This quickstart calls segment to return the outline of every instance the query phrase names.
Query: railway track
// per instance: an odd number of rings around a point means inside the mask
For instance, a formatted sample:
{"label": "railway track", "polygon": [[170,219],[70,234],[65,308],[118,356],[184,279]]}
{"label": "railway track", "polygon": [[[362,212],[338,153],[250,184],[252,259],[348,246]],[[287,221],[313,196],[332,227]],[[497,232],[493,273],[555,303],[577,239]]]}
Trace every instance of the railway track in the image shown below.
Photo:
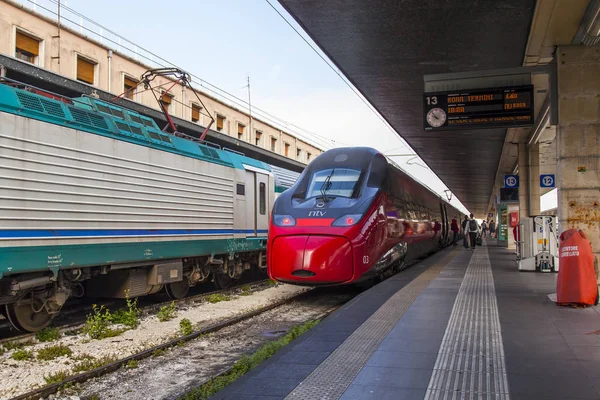
{"label": "railway track", "polygon": [[[215,332],[250,319],[264,313],[278,308],[293,302],[308,298],[318,289],[311,289],[306,291],[246,313],[221,321],[187,335],[176,337],[166,342],[149,348],[92,370],[71,376],[59,383],[55,383],[20,395],[11,399],[14,400],[39,399],[56,393],[63,387],[81,383],[93,378],[108,374],[115,371],[133,361],[139,361],[149,357],[159,352],[179,345],[183,342],[187,342],[207,334]],[[344,303],[345,301],[329,311],[332,312]]]}
{"label": "railway track", "polygon": [[[242,283],[228,288],[205,292],[174,300],[162,301],[152,301],[152,297],[148,297],[138,298],[140,304],[139,308],[143,313],[148,314],[158,311],[163,306],[171,304],[172,301],[177,305],[192,303],[201,301],[207,297],[216,294],[227,294],[234,293],[243,287],[250,286],[251,293],[269,284],[270,278]],[[60,320],[65,322],[52,327],[58,329],[61,334],[71,330],[75,330],[83,327],[87,313],[92,312],[92,305],[80,304],[60,314]],[[7,320],[3,320],[4,324],[0,324],[0,335],[4,336],[0,341],[0,346],[9,342],[16,342],[20,343],[27,342],[35,338],[36,333],[24,333],[14,330]],[[110,300],[100,303],[112,311],[123,305],[122,302]],[[75,322],[70,320],[75,318]]]}

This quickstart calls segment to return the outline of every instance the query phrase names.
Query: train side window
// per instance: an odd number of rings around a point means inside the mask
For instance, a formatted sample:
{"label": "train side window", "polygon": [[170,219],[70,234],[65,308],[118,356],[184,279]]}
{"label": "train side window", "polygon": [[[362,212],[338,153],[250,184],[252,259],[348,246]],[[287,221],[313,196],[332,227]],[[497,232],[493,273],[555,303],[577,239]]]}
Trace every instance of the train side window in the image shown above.
{"label": "train side window", "polygon": [[259,185],[259,211],[261,215],[265,215],[266,213],[266,184],[261,182]]}
{"label": "train side window", "polygon": [[244,196],[245,194],[245,185],[243,184],[239,184],[239,182],[236,186],[236,191],[237,195],[241,195]]}

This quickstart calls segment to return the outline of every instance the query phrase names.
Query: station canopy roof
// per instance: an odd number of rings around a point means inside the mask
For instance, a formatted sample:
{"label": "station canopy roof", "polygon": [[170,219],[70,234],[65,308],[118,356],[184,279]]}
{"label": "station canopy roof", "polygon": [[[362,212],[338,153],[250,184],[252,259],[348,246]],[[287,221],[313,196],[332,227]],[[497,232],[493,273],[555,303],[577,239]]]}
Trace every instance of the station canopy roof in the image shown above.
{"label": "station canopy roof", "polygon": [[415,150],[470,211],[481,217],[485,215],[493,186],[507,129],[424,132],[423,127],[423,75],[518,67],[522,65],[535,5],[535,0],[319,0],[278,0],[320,47],[391,125]]}

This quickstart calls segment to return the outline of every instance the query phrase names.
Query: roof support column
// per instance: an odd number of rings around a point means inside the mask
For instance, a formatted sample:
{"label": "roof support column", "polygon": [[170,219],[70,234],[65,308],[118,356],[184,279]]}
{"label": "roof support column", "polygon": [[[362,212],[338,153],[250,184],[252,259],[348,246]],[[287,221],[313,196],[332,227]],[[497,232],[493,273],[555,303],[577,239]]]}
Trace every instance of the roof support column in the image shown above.
{"label": "roof support column", "polygon": [[519,153],[518,158],[519,180],[520,184],[519,191],[519,218],[521,219],[540,214],[540,196],[539,173],[539,142],[529,146],[525,143],[519,143]]}
{"label": "roof support column", "polygon": [[600,256],[600,80],[600,48],[580,46],[559,46],[556,51],[558,63],[558,111],[559,117],[557,131],[557,177],[558,199],[558,217],[561,231],[571,228],[578,228],[584,231],[591,243],[595,256],[596,273],[598,277],[598,260]]}

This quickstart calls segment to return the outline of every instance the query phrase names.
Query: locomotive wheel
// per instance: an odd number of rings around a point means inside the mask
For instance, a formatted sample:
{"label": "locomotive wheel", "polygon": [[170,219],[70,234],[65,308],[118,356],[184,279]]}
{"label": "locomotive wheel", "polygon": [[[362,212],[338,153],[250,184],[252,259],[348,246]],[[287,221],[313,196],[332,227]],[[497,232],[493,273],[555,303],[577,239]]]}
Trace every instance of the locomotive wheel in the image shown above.
{"label": "locomotive wheel", "polygon": [[[27,300],[15,303],[4,305],[4,312],[11,323],[17,330],[27,332],[36,332],[42,330],[50,324],[55,315],[47,313],[42,301],[36,297],[33,301],[33,308],[31,301]],[[43,309],[39,312],[35,312],[34,309]]]}
{"label": "locomotive wheel", "polygon": [[184,278],[182,281],[170,283],[165,285],[165,290],[169,298],[173,300],[180,299],[186,296],[190,287],[188,279]]}
{"label": "locomotive wheel", "polygon": [[213,277],[213,281],[217,289],[225,289],[229,288],[232,284],[234,280],[227,275],[225,274],[214,274]]}

